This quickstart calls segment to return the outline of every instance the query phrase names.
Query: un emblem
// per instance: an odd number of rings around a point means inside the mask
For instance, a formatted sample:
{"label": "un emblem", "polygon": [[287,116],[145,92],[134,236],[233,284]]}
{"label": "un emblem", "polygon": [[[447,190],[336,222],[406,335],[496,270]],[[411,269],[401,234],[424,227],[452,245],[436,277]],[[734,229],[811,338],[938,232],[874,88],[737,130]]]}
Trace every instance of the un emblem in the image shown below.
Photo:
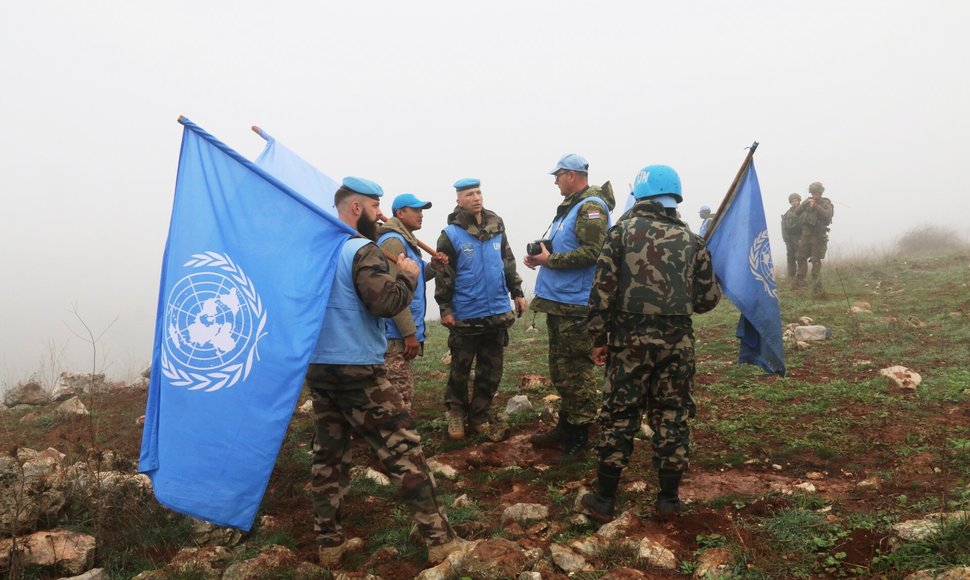
{"label": "un emblem", "polygon": [[770,252],[770,248],[767,230],[763,230],[755,239],[752,244],[749,254],[749,266],[752,273],[756,280],[760,281],[763,285],[765,292],[772,297],[777,299],[776,292],[776,285],[773,275],[773,265]]}
{"label": "un emblem", "polygon": [[252,282],[228,255],[210,252],[195,255],[183,265],[194,270],[176,283],[169,292],[164,319],[165,339],[161,354],[161,365],[163,373],[174,386],[209,392],[232,386],[241,380],[245,381],[258,357],[257,344],[265,334],[266,312]]}

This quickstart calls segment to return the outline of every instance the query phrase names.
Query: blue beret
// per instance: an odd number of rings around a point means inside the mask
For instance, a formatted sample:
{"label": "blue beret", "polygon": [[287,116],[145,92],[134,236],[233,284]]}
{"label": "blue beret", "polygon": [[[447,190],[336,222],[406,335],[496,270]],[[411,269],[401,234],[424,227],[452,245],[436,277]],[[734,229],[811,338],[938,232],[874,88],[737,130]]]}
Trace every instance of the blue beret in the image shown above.
{"label": "blue beret", "polygon": [[467,189],[480,186],[480,180],[473,178],[465,178],[455,181],[454,186],[458,192]]}
{"label": "blue beret", "polygon": [[404,193],[395,197],[392,206],[392,213],[402,208],[407,207],[419,209],[428,209],[432,207],[431,202],[426,202],[419,199],[413,194],[409,193]]}
{"label": "blue beret", "polygon": [[382,197],[384,192],[380,185],[373,181],[363,178],[348,176],[343,179],[342,184],[345,187],[357,193],[368,196],[375,197]]}
{"label": "blue beret", "polygon": [[562,170],[581,172],[588,173],[589,163],[585,158],[577,154],[565,154],[559,161],[554,169],[550,173],[551,176]]}
{"label": "blue beret", "polygon": [[711,210],[711,208],[710,207],[706,205],[702,205],[699,209],[698,212],[700,213],[706,211],[710,212]]}

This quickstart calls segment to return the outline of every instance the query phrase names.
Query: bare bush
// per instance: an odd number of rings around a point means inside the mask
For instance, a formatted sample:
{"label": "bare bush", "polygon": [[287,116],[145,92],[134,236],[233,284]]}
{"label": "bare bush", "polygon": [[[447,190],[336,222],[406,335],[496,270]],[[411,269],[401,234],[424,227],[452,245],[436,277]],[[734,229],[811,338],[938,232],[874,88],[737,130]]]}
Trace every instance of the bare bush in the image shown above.
{"label": "bare bush", "polygon": [[897,249],[902,255],[941,255],[968,248],[968,243],[958,235],[956,231],[949,228],[933,225],[921,225],[902,235],[896,243]]}

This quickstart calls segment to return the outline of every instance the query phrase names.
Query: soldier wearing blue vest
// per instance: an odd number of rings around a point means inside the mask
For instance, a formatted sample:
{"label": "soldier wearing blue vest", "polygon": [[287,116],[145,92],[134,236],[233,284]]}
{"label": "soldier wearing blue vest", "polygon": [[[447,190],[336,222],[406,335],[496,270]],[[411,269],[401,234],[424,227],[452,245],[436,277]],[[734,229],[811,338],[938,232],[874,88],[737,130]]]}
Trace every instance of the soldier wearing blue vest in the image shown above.
{"label": "soldier wearing blue vest", "polygon": [[[387,350],[384,357],[388,380],[401,396],[406,409],[410,412],[412,408],[414,379],[411,362],[416,356],[423,355],[423,345],[425,340],[426,282],[438,274],[443,263],[437,256],[432,257],[430,266],[422,260],[418,241],[413,232],[421,229],[423,222],[423,211],[432,207],[431,203],[420,200],[414,194],[406,193],[397,196],[392,203],[393,217],[383,223],[378,230],[378,244],[387,255],[405,254],[419,266],[417,285],[411,305],[386,321]],[[391,264],[390,269],[392,275],[396,273],[396,267]]]}
{"label": "soldier wearing blue vest", "polygon": [[[435,297],[441,311],[441,323],[450,330],[448,343],[451,355],[451,366],[445,398],[449,438],[454,440],[464,439],[466,429],[490,435],[495,421],[491,414],[492,402],[502,378],[505,347],[508,343],[508,329],[527,307],[503,220],[494,212],[484,209],[479,179],[460,179],[455,183],[457,208],[448,217],[448,224],[438,239],[436,250],[449,258],[444,274],[436,279]],[[473,363],[476,368],[471,398],[468,388]],[[514,303],[514,315],[510,295]]]}
{"label": "soldier wearing blue vest", "polygon": [[428,562],[436,563],[454,551],[467,548],[469,543],[457,537],[437,501],[434,481],[430,474],[412,418],[385,377],[384,356],[386,345],[384,319],[406,309],[411,302],[419,270],[417,264],[403,253],[397,256],[397,274],[392,276],[383,253],[375,243],[382,188],[377,183],[349,176],[333,196],[340,220],[363,234],[346,241],[339,255],[324,322],[305,377],[312,397],[315,431],[311,485],[320,565],[335,569],[347,552],[364,547],[361,538],[347,539],[340,520],[340,507],[349,487],[352,462],[350,435],[355,431],[377,455],[389,475],[401,486],[401,493],[428,548]]}
{"label": "soldier wearing blue vest", "polygon": [[538,253],[526,256],[523,263],[531,269],[540,268],[536,286],[536,296],[531,305],[532,311],[545,313],[549,339],[549,365],[551,381],[562,398],[557,425],[551,430],[533,435],[530,440],[535,447],[562,449],[561,453],[553,460],[561,464],[582,459],[588,446],[589,430],[596,416],[599,399],[593,361],[591,357],[592,345],[586,322],[589,311],[589,297],[597,258],[610,225],[610,212],[615,204],[611,185],[607,182],[602,187],[590,186],[588,182],[588,161],[578,154],[567,154],[562,157],[551,173],[563,198],[547,235],[548,242],[537,246]]}

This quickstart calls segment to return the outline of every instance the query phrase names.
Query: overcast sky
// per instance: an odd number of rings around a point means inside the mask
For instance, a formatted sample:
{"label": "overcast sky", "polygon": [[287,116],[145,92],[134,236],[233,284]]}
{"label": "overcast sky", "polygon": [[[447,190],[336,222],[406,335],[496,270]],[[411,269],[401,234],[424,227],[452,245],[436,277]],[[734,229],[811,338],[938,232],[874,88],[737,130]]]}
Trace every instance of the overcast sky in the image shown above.
{"label": "overcast sky", "polygon": [[548,172],[562,154],[576,151],[589,159],[591,182],[611,180],[621,198],[641,166],[661,162],[678,169],[684,185],[683,215],[696,229],[698,206],[719,204],[753,140],[761,142],[756,158],[777,265],[783,248],[778,222],[788,195],[821,180],[836,207],[829,252],[842,257],[888,246],[901,234],[919,224],[939,224],[970,236],[966,167],[970,146],[969,3],[961,1],[505,2],[168,2],[0,0],[0,200],[0,309],[0,382],[11,384],[36,371],[53,341],[66,369],[90,370],[90,349],[71,333],[74,306],[95,333],[117,319],[103,337],[98,365],[118,379],[145,366],[150,359],[161,261],[169,221],[182,127],[175,120],[182,113],[252,160],[264,144],[248,127],[256,123],[331,176],[360,175],[380,182],[389,196],[408,190],[433,202],[419,236],[433,244],[455,199],[451,183],[461,177],[480,177],[487,206],[504,217],[515,252],[543,233],[560,198]]}

